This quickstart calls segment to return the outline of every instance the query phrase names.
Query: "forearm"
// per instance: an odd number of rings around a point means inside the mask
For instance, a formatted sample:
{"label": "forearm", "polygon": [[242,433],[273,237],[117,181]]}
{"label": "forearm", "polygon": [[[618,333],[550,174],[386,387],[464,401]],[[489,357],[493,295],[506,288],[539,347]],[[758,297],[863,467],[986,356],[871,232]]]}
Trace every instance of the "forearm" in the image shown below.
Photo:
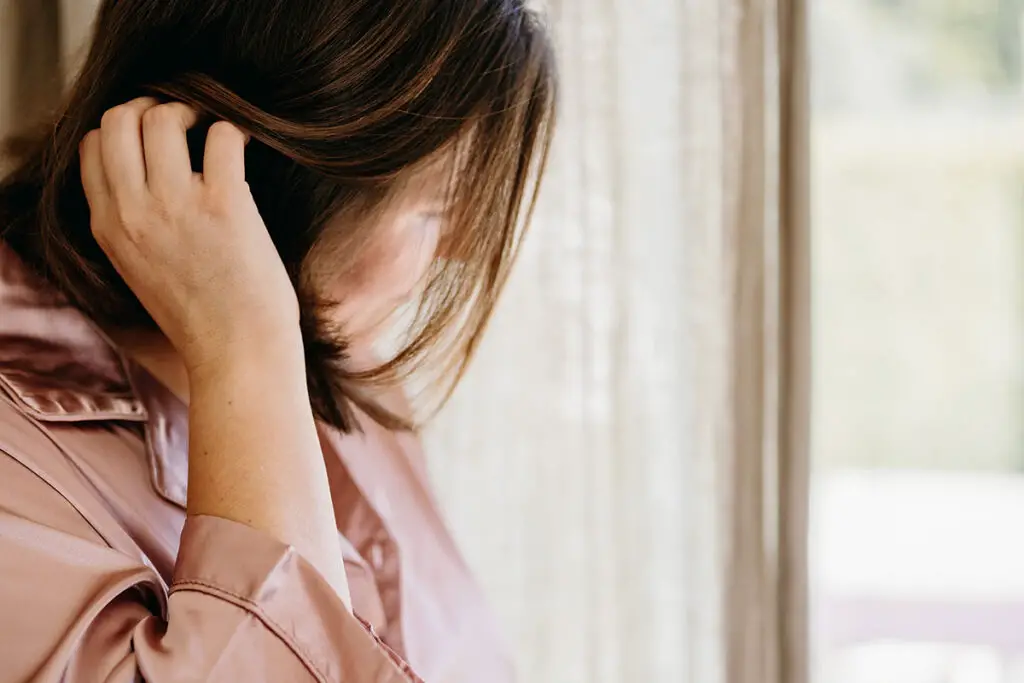
{"label": "forearm", "polygon": [[327,477],[307,392],[301,338],[296,337],[244,354],[214,366],[190,372],[190,443],[188,511],[190,515],[211,515],[236,521],[265,532],[294,547],[324,575],[346,603],[350,604]]}

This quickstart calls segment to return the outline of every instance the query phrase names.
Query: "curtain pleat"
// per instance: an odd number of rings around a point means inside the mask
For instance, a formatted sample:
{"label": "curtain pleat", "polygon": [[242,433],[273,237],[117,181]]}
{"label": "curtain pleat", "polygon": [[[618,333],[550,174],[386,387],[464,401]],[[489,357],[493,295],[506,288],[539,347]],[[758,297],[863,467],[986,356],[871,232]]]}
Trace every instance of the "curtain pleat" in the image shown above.
{"label": "curtain pleat", "polygon": [[563,71],[562,116],[548,183],[519,269],[471,373],[431,435],[432,466],[457,530],[520,648],[523,681],[738,683],[807,683],[807,540],[809,342],[806,18],[804,0],[552,0],[548,6],[556,26]]}

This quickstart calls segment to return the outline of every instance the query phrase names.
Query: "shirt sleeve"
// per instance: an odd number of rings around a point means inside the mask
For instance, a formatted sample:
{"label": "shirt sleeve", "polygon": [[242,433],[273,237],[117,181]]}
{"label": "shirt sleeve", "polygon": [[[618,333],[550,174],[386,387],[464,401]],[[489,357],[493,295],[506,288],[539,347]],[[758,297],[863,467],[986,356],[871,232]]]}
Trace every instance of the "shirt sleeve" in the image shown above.
{"label": "shirt sleeve", "polygon": [[185,524],[172,584],[167,591],[158,576],[141,562],[108,546],[62,495],[0,451],[0,662],[0,683],[28,680],[57,683],[122,683],[305,681],[324,683],[423,683],[366,625],[350,613],[325,580],[293,548],[245,525],[214,517],[190,517]]}

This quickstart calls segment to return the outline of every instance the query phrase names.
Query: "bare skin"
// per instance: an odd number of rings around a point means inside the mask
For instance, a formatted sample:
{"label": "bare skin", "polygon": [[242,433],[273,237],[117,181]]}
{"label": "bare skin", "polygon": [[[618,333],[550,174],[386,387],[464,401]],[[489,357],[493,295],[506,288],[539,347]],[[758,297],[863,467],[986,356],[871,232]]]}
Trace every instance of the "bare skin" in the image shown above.
{"label": "bare skin", "polygon": [[82,175],[96,239],[157,324],[177,356],[170,356],[156,342],[149,363],[162,368],[165,376],[178,358],[185,377],[169,383],[184,385],[189,403],[190,434],[188,515],[214,515],[246,524],[293,546],[318,569],[346,604],[350,603],[327,477],[307,392],[296,295],[246,185],[243,155],[246,135],[226,121],[213,124],[207,139],[203,175],[191,173],[185,132],[195,121],[195,113],[185,105],[141,98],[110,110],[81,143]]}

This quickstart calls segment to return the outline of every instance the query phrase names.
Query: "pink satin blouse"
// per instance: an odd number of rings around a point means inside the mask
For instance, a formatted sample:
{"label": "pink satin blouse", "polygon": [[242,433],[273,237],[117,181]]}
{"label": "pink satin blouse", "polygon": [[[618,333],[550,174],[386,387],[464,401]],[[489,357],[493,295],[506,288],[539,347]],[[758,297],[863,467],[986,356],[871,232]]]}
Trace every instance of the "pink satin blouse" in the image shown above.
{"label": "pink satin blouse", "polygon": [[494,621],[437,508],[416,436],[390,432],[365,419],[362,435],[320,430],[355,615],[348,612],[320,575],[291,548],[251,528],[219,518],[186,516],[187,426],[185,406],[146,371],[120,354],[79,311],[29,274],[14,254],[0,241],[0,683],[45,682],[309,681],[347,683],[396,683],[423,680],[433,683],[510,683],[513,668]]}

